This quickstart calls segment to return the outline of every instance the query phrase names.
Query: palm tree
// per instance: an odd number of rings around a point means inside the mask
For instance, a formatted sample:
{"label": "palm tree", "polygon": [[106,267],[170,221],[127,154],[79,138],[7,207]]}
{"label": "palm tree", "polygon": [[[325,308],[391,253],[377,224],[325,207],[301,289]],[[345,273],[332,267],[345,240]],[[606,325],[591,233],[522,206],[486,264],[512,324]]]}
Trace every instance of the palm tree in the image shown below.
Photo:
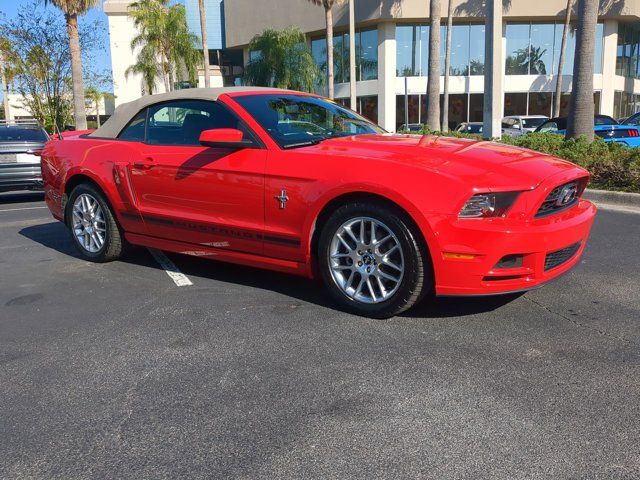
{"label": "palm tree", "polygon": [[430,0],[430,20],[429,43],[428,84],[427,82],[427,127],[434,132],[440,130],[440,48],[441,0]]}
{"label": "palm tree", "polygon": [[448,129],[449,91],[450,62],[451,58],[451,48],[452,26],[452,19],[453,9],[452,0],[448,0],[447,26],[447,30],[445,52],[445,63],[443,104],[442,121],[442,130],[446,132]]}
{"label": "palm tree", "polygon": [[9,92],[9,86],[12,82],[17,71],[15,52],[9,40],[4,37],[0,37],[0,74],[2,86],[4,110],[4,119],[10,119],[11,117],[9,100],[8,96]]}
{"label": "palm tree", "polygon": [[44,0],[46,6],[49,2],[64,12],[69,40],[69,46],[71,61],[73,96],[73,107],[76,129],[83,130],[87,128],[82,65],[81,52],[78,29],[78,16],[82,16],[91,8],[98,4],[100,0]]}
{"label": "palm tree", "polygon": [[207,37],[206,16],[205,8],[204,4],[204,0],[198,0],[199,5],[199,9],[201,32],[201,36],[203,52],[204,60],[204,84],[205,88],[210,88],[210,79],[209,74],[210,66],[209,62],[208,45]]}
{"label": "palm tree", "polygon": [[571,9],[572,9],[573,0],[567,0],[567,3],[563,33],[561,43],[558,66],[556,76],[556,82],[554,98],[553,116],[557,118],[560,114],[562,81],[562,75],[565,57],[568,34],[570,26]]}
{"label": "palm tree", "polygon": [[161,76],[162,72],[156,57],[156,54],[151,45],[145,45],[138,53],[136,63],[128,67],[125,72],[127,78],[133,74],[138,74],[142,76],[142,80],[145,87],[145,94],[153,94],[155,89],[156,79]]}
{"label": "palm tree", "polygon": [[328,97],[332,99],[334,98],[334,73],[333,50],[333,21],[332,8],[336,2],[336,0],[309,0],[318,5],[322,5],[325,11],[327,54],[327,75]]}
{"label": "palm tree", "polygon": [[[152,86],[151,75],[155,79],[157,72],[162,75],[166,92],[174,90],[176,76],[182,76],[186,73],[191,83],[195,83],[197,79],[197,67],[202,59],[201,55],[195,47],[198,38],[190,32],[187,26],[185,8],[180,4],[169,5],[169,0],[139,0],[129,5],[129,14],[138,30],[138,35],[131,41],[131,50],[140,49],[136,63],[128,68],[127,73],[141,73],[147,87]],[[159,61],[159,67],[154,69],[151,65],[154,60]]]}
{"label": "palm tree", "polygon": [[94,87],[91,86],[86,88],[85,93],[86,98],[89,102],[92,107],[95,107],[97,127],[99,128],[101,126],[100,117],[100,101],[114,98],[113,94],[107,92],[103,92]]}
{"label": "palm tree", "polygon": [[571,96],[566,138],[577,138],[584,134],[589,140],[593,140],[594,132],[593,72],[594,68],[595,38],[597,23],[599,0],[579,0],[578,6],[576,42],[573,75],[573,90]]}
{"label": "palm tree", "polygon": [[322,79],[322,75],[305,42],[305,34],[295,26],[285,30],[267,30],[253,38],[249,45],[249,50],[256,53],[255,57],[247,66],[245,70],[245,82],[250,85],[284,88],[307,91],[313,91]]}

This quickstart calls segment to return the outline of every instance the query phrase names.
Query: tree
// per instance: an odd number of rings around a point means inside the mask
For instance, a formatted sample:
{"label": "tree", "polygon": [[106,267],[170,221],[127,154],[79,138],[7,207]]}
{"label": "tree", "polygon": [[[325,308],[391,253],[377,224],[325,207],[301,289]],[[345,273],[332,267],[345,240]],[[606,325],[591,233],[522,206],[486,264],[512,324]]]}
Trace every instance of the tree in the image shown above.
{"label": "tree", "polygon": [[[184,6],[180,4],[169,5],[169,0],[139,0],[129,5],[129,14],[138,30],[138,34],[134,38],[131,43],[132,50],[140,49],[135,64],[127,69],[128,74],[135,73],[141,73],[148,89],[151,85],[149,77],[153,76],[153,85],[159,73],[163,78],[166,92],[174,90],[176,76],[187,77],[192,84],[197,82],[197,67],[200,63],[202,58],[195,46],[198,41],[197,36],[190,33],[186,21],[186,15]],[[159,67],[155,69],[150,66],[154,59],[159,63]]]}
{"label": "tree", "polygon": [[553,116],[556,117],[560,115],[562,84],[562,76],[565,57],[568,34],[570,26],[571,11],[573,4],[573,0],[567,0],[567,4],[562,38],[561,43],[558,66],[556,76],[556,82],[554,98]]}
{"label": "tree", "polygon": [[[11,46],[11,67],[10,72],[13,77],[13,89],[20,95],[23,108],[39,121],[50,131],[72,123],[72,114],[73,83],[71,77],[71,59],[66,24],[62,17],[48,10],[40,8],[41,0],[33,0],[22,5],[15,16],[0,27],[0,36],[6,38]],[[97,24],[81,24],[79,34],[82,47],[83,63],[91,66],[91,55],[99,41]]]}
{"label": "tree", "polygon": [[284,30],[265,30],[262,34],[254,36],[249,45],[249,49],[254,57],[245,68],[245,82],[251,85],[293,89],[307,91],[313,91],[322,80],[321,73],[305,42],[305,34],[295,26]]}
{"label": "tree", "polygon": [[9,100],[9,85],[12,84],[17,72],[17,59],[16,54],[10,41],[5,37],[0,37],[0,75],[1,79],[3,96],[4,118],[9,120],[11,116]]}
{"label": "tree", "polygon": [[208,49],[207,32],[206,19],[206,15],[204,3],[204,0],[198,0],[199,4],[199,9],[201,32],[201,37],[203,50],[204,60],[204,84],[205,88],[210,88],[210,83],[209,70],[210,70]]}
{"label": "tree", "polygon": [[64,13],[67,29],[73,87],[73,107],[76,129],[83,130],[87,128],[84,95],[83,73],[82,68],[82,61],[78,28],[78,16],[82,16],[91,8],[97,5],[99,0],[44,0],[45,4],[51,3],[58,8]]}
{"label": "tree", "polygon": [[125,72],[125,76],[128,77],[133,74],[137,74],[141,75],[144,87],[145,94],[154,94],[156,79],[162,75],[163,73],[157,60],[155,51],[148,43],[139,52],[136,59],[136,63],[128,67]]}
{"label": "tree", "polygon": [[439,131],[441,127],[440,124],[440,48],[441,0],[430,0],[430,16],[429,49],[428,78],[427,87],[427,125],[430,130],[435,131]]}
{"label": "tree", "polygon": [[334,72],[333,49],[333,21],[332,8],[336,2],[336,0],[310,0],[315,4],[323,6],[325,13],[327,53],[327,76],[328,96],[331,100],[334,98]]}
{"label": "tree", "polygon": [[595,37],[596,33],[599,0],[579,0],[578,7],[578,17],[573,75],[573,86],[567,123],[566,138],[577,138],[584,134],[589,140],[593,140],[594,134],[593,72],[594,68]]}
{"label": "tree", "polygon": [[442,130],[447,132],[448,128],[449,93],[449,81],[450,71],[451,49],[452,25],[452,19],[453,9],[452,0],[448,0],[447,19],[447,30],[445,50],[445,62],[443,106],[442,121]]}

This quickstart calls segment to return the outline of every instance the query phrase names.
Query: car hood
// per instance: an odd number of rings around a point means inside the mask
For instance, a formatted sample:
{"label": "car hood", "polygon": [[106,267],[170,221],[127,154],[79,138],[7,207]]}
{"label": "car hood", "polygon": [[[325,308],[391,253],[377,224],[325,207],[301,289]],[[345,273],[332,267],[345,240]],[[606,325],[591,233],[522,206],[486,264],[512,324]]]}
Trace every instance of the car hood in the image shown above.
{"label": "car hood", "polygon": [[343,155],[393,163],[431,171],[471,185],[476,188],[482,188],[502,190],[511,189],[532,189],[549,177],[579,167],[567,161],[534,151],[494,142],[428,135],[361,135],[329,139],[311,148],[321,150],[323,154]]}

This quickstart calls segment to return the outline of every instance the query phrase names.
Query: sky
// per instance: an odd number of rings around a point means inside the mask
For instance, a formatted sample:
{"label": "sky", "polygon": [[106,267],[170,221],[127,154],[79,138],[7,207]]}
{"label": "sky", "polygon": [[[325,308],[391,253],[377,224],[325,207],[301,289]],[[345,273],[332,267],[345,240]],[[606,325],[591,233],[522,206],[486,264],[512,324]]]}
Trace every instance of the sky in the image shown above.
{"label": "sky", "polygon": [[[95,22],[99,22],[101,28],[99,33],[101,46],[95,50],[103,53],[95,55],[95,64],[92,69],[97,72],[105,72],[111,75],[111,62],[108,32],[108,22],[107,17],[102,8],[102,0],[99,6],[90,10],[86,15],[82,17],[81,21]],[[0,20],[9,20],[15,17],[20,7],[28,2],[28,0],[0,0]],[[43,9],[47,8],[53,11],[60,11],[51,5],[44,7],[44,0],[39,8]],[[177,3],[184,3],[184,0],[177,0]],[[0,89],[0,100],[2,97],[2,93]]]}

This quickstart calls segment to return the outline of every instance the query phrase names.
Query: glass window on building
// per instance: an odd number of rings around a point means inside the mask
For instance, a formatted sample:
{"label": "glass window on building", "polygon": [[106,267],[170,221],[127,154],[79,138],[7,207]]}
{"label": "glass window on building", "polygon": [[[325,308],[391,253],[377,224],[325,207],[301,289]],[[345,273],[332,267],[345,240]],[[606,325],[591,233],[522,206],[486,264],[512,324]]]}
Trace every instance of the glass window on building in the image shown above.
{"label": "glass window on building", "polygon": [[530,24],[520,24],[508,23],[506,29],[507,50],[506,54],[505,73],[508,75],[526,75],[529,71],[529,44]]}
{"label": "glass window on building", "polygon": [[470,61],[469,63],[470,75],[484,75],[485,49],[485,28],[484,24],[477,25],[473,24],[470,27],[470,42],[469,55]]}
{"label": "glass window on building", "polygon": [[468,75],[469,69],[470,27],[469,25],[453,25],[452,32],[450,67],[450,75],[459,76],[464,76]]}
{"label": "glass window on building", "polygon": [[640,54],[640,23],[619,23],[617,52],[616,63],[616,74],[622,76],[636,78],[640,78],[640,62],[638,58]]}
{"label": "glass window on building", "polygon": [[505,93],[504,100],[504,116],[519,115],[527,115],[528,93],[524,92],[525,93]]}
{"label": "glass window on building", "polygon": [[[507,52],[505,62],[505,72],[509,75],[549,75],[557,73],[557,63],[559,59],[564,23],[508,23],[506,29]],[[571,75],[573,71],[573,62],[575,50],[575,26],[572,25],[568,33],[563,71],[563,75]],[[599,23],[596,30],[596,46],[594,54],[594,73],[598,74],[602,72],[603,38],[604,25]]]}
{"label": "glass window on building", "polygon": [[[420,95],[408,95],[408,123],[420,123],[421,111]],[[405,112],[405,95],[396,95],[396,129],[400,129],[400,126],[406,123]]]}
{"label": "glass window on building", "polygon": [[627,118],[640,110],[640,95],[635,94],[628,92],[614,91],[614,118],[619,119]]}
{"label": "glass window on building", "polygon": [[[484,75],[484,25],[464,24],[454,24],[452,28],[452,40],[450,74],[462,76],[471,75]],[[397,76],[428,76],[429,25],[396,25],[396,48]],[[441,74],[444,74],[445,53],[446,45],[446,25],[442,25],[440,30],[441,36],[440,52]]]}
{"label": "glass window on building", "polygon": [[356,57],[358,80],[372,80],[378,78],[378,34],[377,29],[359,31],[357,38],[357,46],[358,48]]}
{"label": "glass window on building", "polygon": [[[377,29],[356,31],[356,80],[366,80],[377,79],[378,69]],[[349,33],[338,33],[334,35],[334,83],[345,83],[350,81],[350,54]],[[326,63],[327,50],[325,36],[311,40],[311,52],[317,64],[326,77],[327,72]]]}
{"label": "glass window on building", "polygon": [[550,92],[533,92],[529,93],[528,106],[528,115],[538,115],[551,116],[552,106],[552,100],[553,94]]}
{"label": "glass window on building", "polygon": [[[467,121],[468,113],[468,94],[450,94],[449,97],[448,122],[448,128],[452,130],[462,123]],[[441,110],[442,112],[443,96],[441,95]]]}
{"label": "glass window on building", "polygon": [[397,76],[417,76],[426,75],[428,64],[429,27],[425,25],[398,25],[396,28],[396,48]]}
{"label": "glass window on building", "polygon": [[531,41],[529,55],[529,74],[551,75],[553,71],[553,60],[554,44],[555,24],[539,24],[535,23],[531,25]]}
{"label": "glass window on building", "polygon": [[[564,117],[568,116],[569,112],[570,101],[571,95],[570,93],[566,93],[561,95],[560,110],[560,117]],[[594,100],[594,114],[600,114],[600,91],[595,91],[593,96]]]}
{"label": "glass window on building", "polygon": [[469,94],[469,111],[468,122],[482,122],[483,120],[484,94]]}
{"label": "glass window on building", "polygon": [[[357,97],[356,112],[375,123],[378,121],[378,98],[377,94],[372,96],[363,96]],[[350,98],[336,98],[335,102],[346,108],[350,108]]]}

